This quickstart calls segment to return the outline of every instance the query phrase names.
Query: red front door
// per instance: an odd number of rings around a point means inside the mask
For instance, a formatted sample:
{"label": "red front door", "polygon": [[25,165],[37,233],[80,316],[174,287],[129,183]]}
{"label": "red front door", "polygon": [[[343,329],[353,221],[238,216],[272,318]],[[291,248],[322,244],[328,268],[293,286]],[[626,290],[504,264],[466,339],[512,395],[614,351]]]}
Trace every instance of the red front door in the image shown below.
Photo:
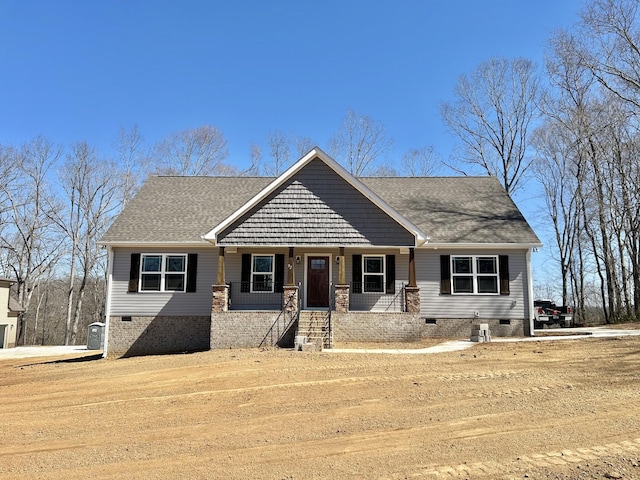
{"label": "red front door", "polygon": [[314,307],[329,308],[329,257],[325,256],[309,256],[307,259],[307,307]]}

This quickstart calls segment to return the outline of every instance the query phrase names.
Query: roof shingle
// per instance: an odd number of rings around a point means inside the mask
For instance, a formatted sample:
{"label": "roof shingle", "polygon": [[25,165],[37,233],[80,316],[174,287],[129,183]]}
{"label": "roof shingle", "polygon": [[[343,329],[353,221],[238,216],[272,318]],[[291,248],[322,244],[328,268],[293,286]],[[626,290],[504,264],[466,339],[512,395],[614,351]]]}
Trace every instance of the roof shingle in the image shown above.
{"label": "roof shingle", "polygon": [[[430,243],[445,244],[510,244],[540,244],[540,241],[495,177],[377,177],[358,179],[398,213],[430,237]],[[205,243],[202,237],[249,201],[271,182],[274,178],[260,177],[151,177],[103,236],[100,243]]]}

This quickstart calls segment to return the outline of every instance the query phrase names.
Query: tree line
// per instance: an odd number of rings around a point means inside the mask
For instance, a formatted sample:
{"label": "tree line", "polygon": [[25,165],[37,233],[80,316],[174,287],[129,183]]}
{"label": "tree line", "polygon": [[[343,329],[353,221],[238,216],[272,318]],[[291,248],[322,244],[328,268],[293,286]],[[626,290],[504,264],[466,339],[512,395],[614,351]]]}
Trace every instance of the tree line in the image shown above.
{"label": "tree line", "polygon": [[[461,74],[454,86],[452,100],[441,104],[440,116],[459,143],[451,157],[445,160],[429,145],[406,151],[399,162],[389,161],[393,142],[382,123],[350,109],[328,143],[328,152],[354,176],[429,176],[448,169],[464,175],[481,173],[496,176],[510,195],[535,185],[540,186],[554,245],[550,247],[558,265],[558,284],[544,286],[576,309],[576,318],[584,320],[587,310],[597,305],[607,323],[640,317],[640,142],[637,111],[640,104],[640,37],[637,16],[639,0],[591,0],[583,9],[577,26],[556,32],[549,40],[544,69],[527,59],[490,58],[468,74]],[[103,319],[106,259],[96,242],[149,174],[192,175],[279,175],[315,144],[311,138],[279,130],[270,131],[264,143],[248,145],[249,165],[242,169],[228,162],[228,145],[221,129],[206,125],[173,134],[148,147],[138,127],[120,130],[111,159],[103,156],[86,141],[63,147],[41,136],[18,146],[0,145],[0,173],[4,181],[0,187],[0,275],[16,280],[15,295],[25,311],[19,343],[62,342],[69,344],[84,340],[87,323]]]}

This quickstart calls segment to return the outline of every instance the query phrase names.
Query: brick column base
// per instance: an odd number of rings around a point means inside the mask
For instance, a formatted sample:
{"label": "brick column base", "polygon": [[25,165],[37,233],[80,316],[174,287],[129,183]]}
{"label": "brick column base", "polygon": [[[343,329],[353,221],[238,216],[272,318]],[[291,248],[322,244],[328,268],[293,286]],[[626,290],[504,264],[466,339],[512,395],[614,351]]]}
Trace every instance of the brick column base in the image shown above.
{"label": "brick column base", "polygon": [[413,287],[405,286],[406,312],[412,314],[419,314],[421,306],[420,297],[420,291],[419,287]]}
{"label": "brick column base", "polygon": [[349,313],[350,290],[350,286],[347,284],[343,285],[335,285],[335,311],[338,313]]}
{"label": "brick column base", "polygon": [[213,288],[212,312],[224,312],[228,311],[229,297],[229,286],[225,284],[221,285],[213,285],[212,290]]}

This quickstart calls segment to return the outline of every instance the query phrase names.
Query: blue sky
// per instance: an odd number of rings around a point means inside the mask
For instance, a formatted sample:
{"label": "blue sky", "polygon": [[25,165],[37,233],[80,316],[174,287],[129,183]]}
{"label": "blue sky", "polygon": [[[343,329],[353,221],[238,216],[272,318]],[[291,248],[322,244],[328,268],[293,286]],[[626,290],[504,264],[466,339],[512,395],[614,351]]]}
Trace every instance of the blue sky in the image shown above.
{"label": "blue sky", "polygon": [[[329,138],[336,131],[348,108],[382,122],[395,143],[388,161],[393,164],[409,149],[430,145],[446,160],[456,140],[446,132],[438,112],[440,102],[450,100],[456,78],[492,56],[528,57],[542,65],[546,41],[556,28],[570,28],[577,20],[582,0],[340,0],[306,1],[108,0],[98,1],[0,0],[0,144],[19,144],[40,134],[66,146],[84,139],[108,156],[120,128],[137,124],[148,145],[170,134],[207,123],[221,128],[229,144],[228,163],[241,167],[248,164],[251,141],[264,145],[269,132],[279,130],[309,137],[326,150]],[[535,216],[525,190],[516,199],[530,221]]]}
{"label": "blue sky", "polygon": [[329,137],[338,127],[348,107],[382,122],[396,143],[390,161],[400,157],[408,149],[431,144],[446,159],[455,139],[446,133],[438,112],[439,103],[450,98],[456,78],[491,56],[524,56],[542,63],[545,42],[552,30],[574,24],[581,2],[574,0],[506,0],[292,1],[173,1],[157,0],[64,1],[0,0],[0,143],[16,144],[40,134],[65,145],[85,139],[106,154],[121,128],[137,124],[149,144],[170,133],[204,124],[218,125],[228,139],[231,164],[242,165],[248,162],[250,142],[263,143],[269,132],[276,129],[312,138],[317,145],[326,148]]}

